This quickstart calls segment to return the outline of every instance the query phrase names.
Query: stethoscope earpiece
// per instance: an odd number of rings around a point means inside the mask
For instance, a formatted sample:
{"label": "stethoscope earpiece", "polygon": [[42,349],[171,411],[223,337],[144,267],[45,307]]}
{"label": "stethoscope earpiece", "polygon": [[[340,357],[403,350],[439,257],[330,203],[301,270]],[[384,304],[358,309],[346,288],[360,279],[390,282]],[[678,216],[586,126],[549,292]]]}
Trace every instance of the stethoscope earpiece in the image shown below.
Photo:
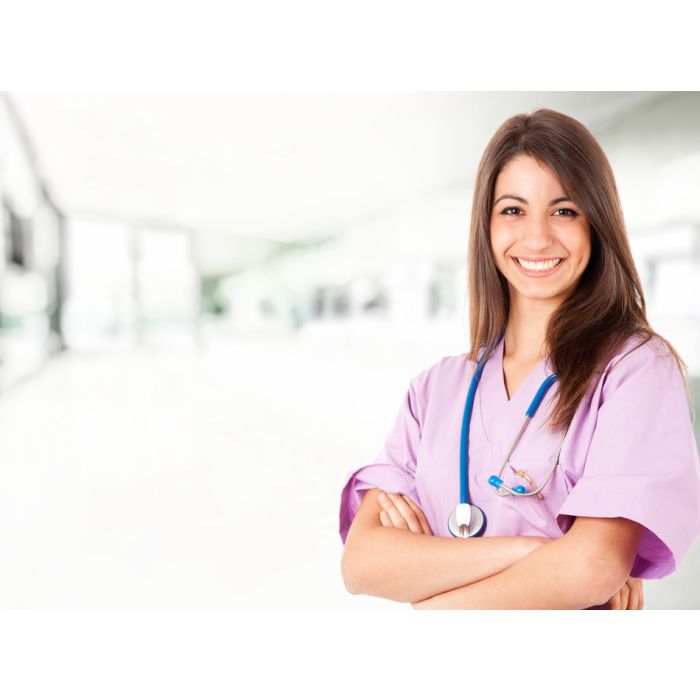
{"label": "stethoscope earpiece", "polygon": [[[497,490],[503,487],[503,480],[496,475],[491,475],[488,480],[488,484],[492,486]],[[525,494],[527,489],[522,485],[517,485],[511,489],[511,490],[521,494]],[[514,493],[510,495],[515,495]]]}

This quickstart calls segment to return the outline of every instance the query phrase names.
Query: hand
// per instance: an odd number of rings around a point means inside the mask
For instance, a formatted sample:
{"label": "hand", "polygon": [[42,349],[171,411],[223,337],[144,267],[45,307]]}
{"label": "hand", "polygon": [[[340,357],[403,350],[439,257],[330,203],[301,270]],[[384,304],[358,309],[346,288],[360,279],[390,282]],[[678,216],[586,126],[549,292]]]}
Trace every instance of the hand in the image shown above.
{"label": "hand", "polygon": [[423,512],[415,502],[404,494],[393,494],[380,491],[379,496],[379,503],[382,509],[379,515],[380,521],[383,526],[409,530],[416,533],[429,535],[433,534]]}
{"label": "hand", "polygon": [[643,609],[644,598],[643,595],[643,579],[629,577],[622,587],[609,601],[611,610],[639,610]]}

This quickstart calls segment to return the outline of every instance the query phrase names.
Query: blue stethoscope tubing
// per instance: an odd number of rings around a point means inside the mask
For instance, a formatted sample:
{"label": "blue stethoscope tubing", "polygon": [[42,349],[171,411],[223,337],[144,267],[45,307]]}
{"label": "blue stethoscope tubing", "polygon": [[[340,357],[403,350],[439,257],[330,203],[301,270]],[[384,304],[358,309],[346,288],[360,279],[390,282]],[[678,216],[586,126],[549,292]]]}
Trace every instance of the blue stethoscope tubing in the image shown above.
{"label": "blue stethoscope tubing", "polygon": [[470,384],[466,400],[461,429],[460,460],[460,503],[469,503],[468,481],[467,477],[468,471],[468,457],[469,429],[475,394],[485,365],[485,360],[481,359],[478,363]]}
{"label": "blue stethoscope tubing", "polygon": [[[469,500],[468,479],[468,460],[469,430],[475,395],[487,359],[485,351],[478,362],[470,383],[466,399],[461,428],[460,453],[460,503],[448,520],[448,528],[453,536],[460,537],[471,537],[481,535],[486,528],[486,516],[483,510],[474,504],[470,504]],[[513,451],[529,422],[536,412],[542,400],[551,386],[557,379],[556,374],[551,374],[542,383],[528,407],[524,421],[504,460],[504,465]],[[461,508],[464,514],[464,505],[471,509],[466,513],[470,523],[466,526],[461,527],[457,515]],[[491,485],[499,489],[502,485],[502,480],[494,475],[488,480]],[[497,344],[503,338],[504,332],[501,332]],[[520,491],[518,486],[518,493],[525,493]]]}

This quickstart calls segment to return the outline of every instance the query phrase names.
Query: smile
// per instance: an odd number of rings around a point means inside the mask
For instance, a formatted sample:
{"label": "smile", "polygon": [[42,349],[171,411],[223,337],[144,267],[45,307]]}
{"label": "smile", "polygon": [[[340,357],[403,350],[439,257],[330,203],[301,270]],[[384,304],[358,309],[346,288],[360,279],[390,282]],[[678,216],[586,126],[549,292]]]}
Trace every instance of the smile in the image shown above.
{"label": "smile", "polygon": [[557,266],[562,260],[562,258],[553,258],[548,260],[538,261],[533,261],[523,258],[516,258],[519,264],[529,270],[536,270],[551,269]]}
{"label": "smile", "polygon": [[520,271],[527,276],[543,277],[551,274],[560,267],[565,258],[554,258],[535,260],[531,260],[524,258],[512,257]]}

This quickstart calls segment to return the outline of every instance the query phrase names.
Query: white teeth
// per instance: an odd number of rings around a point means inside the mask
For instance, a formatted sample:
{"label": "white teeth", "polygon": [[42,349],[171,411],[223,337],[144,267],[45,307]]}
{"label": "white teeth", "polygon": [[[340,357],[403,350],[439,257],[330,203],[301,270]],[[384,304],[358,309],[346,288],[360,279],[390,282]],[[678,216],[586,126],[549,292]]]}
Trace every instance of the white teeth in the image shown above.
{"label": "white teeth", "polygon": [[563,259],[553,259],[546,261],[533,262],[525,260],[520,258],[516,258],[519,263],[522,267],[526,269],[535,271],[540,270],[546,270],[554,268]]}

